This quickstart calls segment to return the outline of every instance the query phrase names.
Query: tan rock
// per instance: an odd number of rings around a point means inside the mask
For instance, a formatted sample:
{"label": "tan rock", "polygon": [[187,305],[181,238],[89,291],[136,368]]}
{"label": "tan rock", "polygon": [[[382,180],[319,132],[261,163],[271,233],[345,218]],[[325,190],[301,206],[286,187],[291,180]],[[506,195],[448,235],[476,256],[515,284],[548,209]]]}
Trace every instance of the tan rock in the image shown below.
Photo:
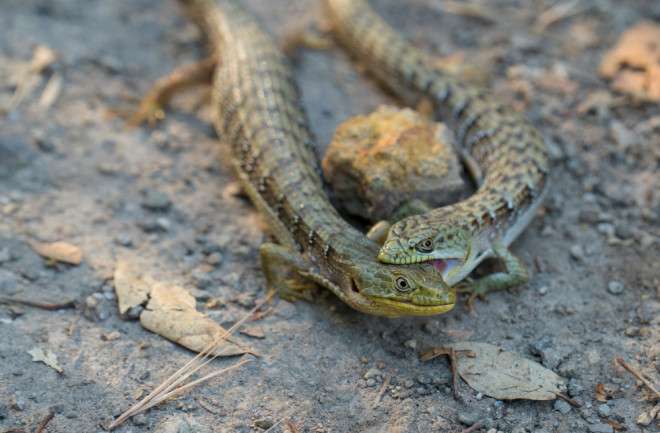
{"label": "tan rock", "polygon": [[349,213],[361,216],[371,221],[386,219],[400,206],[413,199],[420,199],[435,207],[455,201],[464,187],[464,182],[460,175],[461,169],[456,153],[451,143],[452,137],[451,132],[444,125],[430,121],[412,110],[381,105],[377,111],[368,116],[358,116],[348,120],[338,127],[322,162],[324,176],[332,186],[340,203]]}

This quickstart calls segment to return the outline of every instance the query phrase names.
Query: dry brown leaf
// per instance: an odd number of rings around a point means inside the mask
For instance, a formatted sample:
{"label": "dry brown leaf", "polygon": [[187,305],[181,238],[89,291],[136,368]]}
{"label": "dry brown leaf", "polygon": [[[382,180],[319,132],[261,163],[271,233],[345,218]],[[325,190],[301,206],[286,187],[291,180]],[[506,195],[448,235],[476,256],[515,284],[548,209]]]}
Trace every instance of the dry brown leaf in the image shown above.
{"label": "dry brown leaf", "polygon": [[118,260],[114,274],[114,281],[115,289],[118,299],[119,313],[123,314],[131,308],[145,304],[148,300],[151,287],[154,281],[146,272],[133,262],[126,260]]}
{"label": "dry brown leaf", "polygon": [[485,343],[469,342],[447,344],[447,347],[452,347],[457,351],[474,351],[475,357],[458,357],[456,363],[456,369],[461,378],[467,382],[470,387],[476,391],[497,399],[514,399],[551,400],[556,398],[556,394],[560,392],[559,386],[563,385],[563,379],[550,370],[522,356],[505,350],[499,347]]}
{"label": "dry brown leaf", "polygon": [[[151,287],[150,298],[145,310],[140,314],[140,321],[143,327],[185,347],[198,352],[203,350],[212,342],[218,339],[225,333],[224,329],[195,309],[196,301],[185,289],[167,282],[158,282]],[[231,342],[223,342],[212,354],[218,356],[231,356],[246,353],[243,349]]]}
{"label": "dry brown leaf", "polygon": [[629,29],[624,33],[614,48],[609,51],[602,60],[600,67],[600,75],[612,79],[611,85],[614,90],[633,95],[644,100],[660,102],[660,25],[647,21],[643,21]]}
{"label": "dry brown leaf", "polygon": [[612,398],[613,391],[612,389],[607,387],[602,383],[598,383],[596,386],[596,393],[594,398],[599,402],[604,403],[608,400]]}
{"label": "dry brown leaf", "polygon": [[626,430],[626,428],[622,425],[614,421],[608,420],[603,420],[602,422],[605,424],[611,425],[614,430]]}
{"label": "dry brown leaf", "polygon": [[54,353],[49,350],[44,351],[41,347],[35,347],[26,352],[32,356],[32,362],[42,362],[55,370],[59,373],[63,372],[62,368],[57,364],[57,357]]}
{"label": "dry brown leaf", "polygon": [[265,339],[265,334],[261,326],[254,324],[256,325],[250,325],[246,326],[242,329],[239,332],[250,337],[261,339]]}
{"label": "dry brown leaf", "polygon": [[65,242],[44,243],[38,242],[30,242],[29,244],[32,249],[40,255],[46,258],[60,262],[75,265],[82,263],[82,254],[79,248],[69,243]]}

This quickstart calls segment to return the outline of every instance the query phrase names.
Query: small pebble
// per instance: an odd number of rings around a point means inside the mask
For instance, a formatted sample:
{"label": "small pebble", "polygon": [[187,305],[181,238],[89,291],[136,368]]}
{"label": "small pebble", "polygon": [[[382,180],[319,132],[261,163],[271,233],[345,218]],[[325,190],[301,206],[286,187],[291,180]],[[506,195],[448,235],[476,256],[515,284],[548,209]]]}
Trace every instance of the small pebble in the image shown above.
{"label": "small pebble", "polygon": [[175,415],[166,418],[157,423],[154,427],[154,433],[191,433],[190,426],[185,420],[177,415]]}
{"label": "small pebble", "polygon": [[371,378],[366,380],[366,386],[368,387],[372,387],[376,385],[376,381],[373,379]]}
{"label": "small pebble", "polygon": [[169,197],[166,193],[160,191],[148,190],[144,199],[141,204],[145,208],[151,211],[160,212],[167,211],[171,205],[171,201]]}
{"label": "small pebble", "polygon": [[477,423],[479,419],[478,420],[478,416],[472,413],[459,413],[458,415],[458,419],[460,423],[465,424],[463,425],[471,426]]}
{"label": "small pebble", "polygon": [[120,234],[116,235],[115,240],[116,244],[126,247],[130,247],[132,245],[132,241],[131,237],[126,234]]}
{"label": "small pebble", "polygon": [[203,247],[203,253],[206,255],[210,255],[215,253],[219,253],[223,250],[222,249],[217,243],[209,243]]}
{"label": "small pebble", "polygon": [[366,380],[375,378],[380,377],[382,377],[382,375],[381,371],[375,368],[370,368],[363,376],[363,378]]}
{"label": "small pebble", "polygon": [[8,247],[7,247],[0,249],[0,264],[7,262],[11,260],[11,256],[10,251]]}
{"label": "small pebble", "polygon": [[647,410],[646,410],[639,414],[639,415],[636,420],[636,424],[644,426],[649,426],[653,420],[654,416]]}
{"label": "small pebble", "polygon": [[624,290],[624,286],[621,282],[613,280],[608,283],[607,288],[607,289],[610,294],[617,295],[621,294]]}
{"label": "small pebble", "polygon": [[171,223],[169,219],[164,217],[160,217],[156,219],[156,224],[158,228],[162,231],[166,232],[170,230],[171,226]]}
{"label": "small pebble", "polygon": [[57,404],[50,406],[50,412],[51,412],[55,414],[59,414],[63,413],[64,409],[64,406],[61,404]]}
{"label": "small pebble", "polygon": [[539,295],[543,296],[547,294],[549,289],[548,286],[541,286],[538,290]]}
{"label": "small pebble", "polygon": [[573,378],[569,380],[568,387],[569,396],[574,397],[580,394],[584,391],[584,388],[580,380]]}
{"label": "small pebble", "polygon": [[600,423],[596,424],[590,424],[588,427],[589,432],[594,433],[613,433],[613,426],[608,424]]}
{"label": "small pebble", "polygon": [[224,257],[223,257],[222,253],[218,252],[213,252],[206,257],[205,261],[209,264],[214,266],[218,265],[222,263]]}
{"label": "small pebble", "polygon": [[638,327],[627,327],[625,331],[625,335],[629,337],[634,337],[638,335],[640,330]]}
{"label": "small pebble", "polygon": [[126,312],[126,316],[128,319],[135,320],[139,319],[140,315],[144,309],[144,307],[140,305],[138,306],[132,307]]}
{"label": "small pebble", "polygon": [[417,382],[424,385],[427,384],[431,384],[433,381],[433,377],[429,376],[431,375],[424,374],[420,374],[417,378]]}
{"label": "small pebble", "polygon": [[110,307],[108,302],[103,293],[94,293],[86,298],[83,307],[83,314],[89,321],[94,322],[105,320],[110,316]]}
{"label": "small pebble", "polygon": [[610,416],[611,412],[611,408],[606,404],[602,404],[598,406],[598,412],[601,417],[606,418]]}
{"label": "small pebble", "polygon": [[613,224],[606,222],[602,222],[604,223],[598,223],[596,226],[596,230],[597,228],[598,232],[608,237],[612,237],[615,233],[615,229]]}
{"label": "small pebble", "polygon": [[137,426],[145,426],[148,424],[148,420],[144,414],[138,414],[132,418],[132,423]]}
{"label": "small pebble", "polygon": [[414,381],[410,379],[406,379],[404,382],[404,386],[408,389],[410,389],[414,387],[415,386],[415,382]]}
{"label": "small pebble", "polygon": [[583,247],[579,244],[575,244],[570,247],[570,254],[572,258],[578,261],[582,260],[584,256],[584,251]]}
{"label": "small pebble", "polygon": [[412,340],[406,340],[408,341],[404,342],[404,346],[414,350],[417,348],[417,341],[414,339],[410,339]]}
{"label": "small pebble", "polygon": [[559,411],[560,412],[565,415],[569,413],[571,411],[572,407],[567,402],[562,399],[556,399],[554,405],[554,409]]}
{"label": "small pebble", "polygon": [[530,348],[530,352],[534,355],[541,355],[541,353],[544,349],[553,348],[553,341],[552,336],[548,335],[549,334],[544,334],[536,341],[531,344]]}
{"label": "small pebble", "polygon": [[426,333],[430,334],[431,335],[436,335],[441,331],[442,327],[439,320],[438,320],[433,319],[426,322],[422,325],[422,330]]}
{"label": "small pebble", "polygon": [[10,408],[17,411],[23,411],[25,407],[26,402],[26,398],[21,394],[17,392],[11,397],[10,402]]}
{"label": "small pebble", "polygon": [[627,225],[620,225],[616,228],[615,233],[618,238],[626,240],[631,238],[635,235],[631,228]]}
{"label": "small pebble", "polygon": [[113,341],[118,339],[122,336],[121,335],[118,331],[114,331],[110,333],[102,336],[102,339],[106,341]]}
{"label": "small pebble", "polygon": [[192,279],[195,286],[200,289],[204,289],[211,285],[212,281],[211,275],[206,271],[202,269],[194,269],[191,274]]}

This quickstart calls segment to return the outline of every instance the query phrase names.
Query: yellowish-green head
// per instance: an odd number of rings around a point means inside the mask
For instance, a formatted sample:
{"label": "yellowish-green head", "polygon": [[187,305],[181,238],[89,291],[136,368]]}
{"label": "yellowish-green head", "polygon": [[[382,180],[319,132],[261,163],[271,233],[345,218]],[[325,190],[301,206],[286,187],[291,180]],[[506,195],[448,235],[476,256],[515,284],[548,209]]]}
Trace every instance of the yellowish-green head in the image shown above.
{"label": "yellowish-green head", "polygon": [[364,312],[391,317],[406,315],[422,316],[439,314],[447,311],[454,307],[456,299],[454,291],[444,280],[439,272],[430,264],[417,264],[400,266],[380,263],[371,258],[371,263],[362,263],[358,258],[350,266],[350,284],[352,289],[346,295],[351,304],[356,308]]}
{"label": "yellowish-green head", "polygon": [[466,261],[470,252],[472,236],[469,231],[453,224],[416,224],[413,217],[399,222],[392,226],[386,240],[380,250],[378,256],[379,261],[392,264],[408,264],[424,262],[429,262],[438,269],[445,279],[460,268]]}

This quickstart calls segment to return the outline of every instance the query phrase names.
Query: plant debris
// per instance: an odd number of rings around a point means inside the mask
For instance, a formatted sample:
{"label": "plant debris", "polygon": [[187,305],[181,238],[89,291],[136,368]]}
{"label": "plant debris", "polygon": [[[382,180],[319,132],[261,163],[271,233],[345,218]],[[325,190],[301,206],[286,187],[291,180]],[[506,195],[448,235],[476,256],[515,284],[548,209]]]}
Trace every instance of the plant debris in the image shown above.
{"label": "plant debris", "polygon": [[[143,327],[181,345],[197,352],[201,351],[212,342],[216,340],[226,331],[212,320],[196,310],[196,300],[184,289],[169,282],[160,282],[151,287],[150,298],[145,310],[140,314],[140,321]],[[215,349],[212,355],[219,356],[232,356],[247,353],[244,349],[229,341],[225,341]]]}
{"label": "plant debris", "polygon": [[552,400],[556,398],[563,386],[563,379],[550,370],[531,360],[488,343],[468,342],[446,344],[445,349],[436,348],[424,353],[420,359],[424,361],[441,354],[446,354],[446,349],[473,353],[473,356],[455,358],[456,370],[458,374],[472,389],[497,399],[513,399]]}
{"label": "plant debris", "polygon": [[119,314],[123,315],[131,308],[145,304],[148,300],[150,290],[155,281],[146,272],[133,262],[126,260],[118,260],[115,268],[114,277],[115,292],[116,292],[118,299]]}
{"label": "plant debris", "polygon": [[34,347],[26,352],[32,356],[32,362],[42,362],[55,370],[59,373],[63,373],[63,369],[57,364],[57,357],[52,351],[43,349],[39,347]]}
{"label": "plant debris", "polygon": [[33,242],[28,243],[32,249],[40,255],[50,260],[75,265],[79,265],[83,259],[81,250],[76,246],[66,242],[55,242],[51,243]]}
{"label": "plant debris", "polygon": [[612,80],[611,85],[613,90],[630,95],[645,101],[660,102],[660,25],[649,21],[643,21],[628,29],[623,35],[618,42],[604,57],[600,65],[600,74],[604,77]]}

